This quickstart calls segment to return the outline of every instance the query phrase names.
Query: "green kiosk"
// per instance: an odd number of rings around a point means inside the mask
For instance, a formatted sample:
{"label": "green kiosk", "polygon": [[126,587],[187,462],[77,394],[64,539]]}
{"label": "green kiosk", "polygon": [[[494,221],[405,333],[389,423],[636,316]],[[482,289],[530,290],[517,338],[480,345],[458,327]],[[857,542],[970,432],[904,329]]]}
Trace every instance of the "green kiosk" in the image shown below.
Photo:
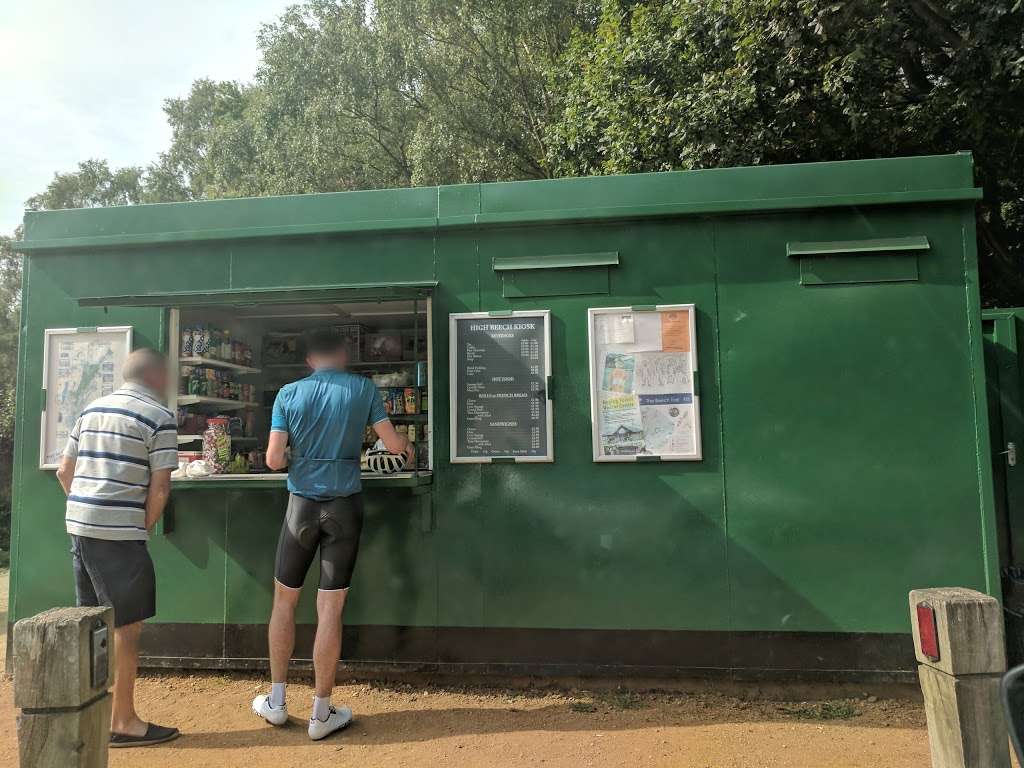
{"label": "green kiosk", "polygon": [[[158,576],[158,615],[144,633],[144,662],[152,666],[226,668],[264,664],[275,544],[286,501],[285,476],[265,471],[262,461],[272,400],[280,386],[305,374],[295,337],[310,325],[339,325],[351,341],[354,368],[375,381],[395,424],[418,445],[418,462],[393,475],[363,474],[368,514],[346,619],[344,661],[422,671],[569,674],[780,676],[901,679],[914,669],[905,596],[910,588],[953,585],[999,593],[999,569],[976,264],[972,157],[958,155],[422,188],[26,213],[24,311],[19,370],[10,621],[74,600],[61,491],[51,470],[84,403],[118,385],[120,361],[131,347],[152,346],[167,352],[177,372],[167,403],[178,413],[180,462],[169,512],[149,541]],[[310,653],[314,589],[302,605],[298,656]],[[230,436],[224,462],[204,461],[211,425]]]}

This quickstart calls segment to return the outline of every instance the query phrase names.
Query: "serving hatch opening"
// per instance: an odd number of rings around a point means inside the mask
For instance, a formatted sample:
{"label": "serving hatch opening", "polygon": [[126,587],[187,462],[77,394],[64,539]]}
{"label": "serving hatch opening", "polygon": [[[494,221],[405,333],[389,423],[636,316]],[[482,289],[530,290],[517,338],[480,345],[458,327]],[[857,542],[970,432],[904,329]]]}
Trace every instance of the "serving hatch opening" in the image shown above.
{"label": "serving hatch opening", "polygon": [[429,297],[346,300],[334,293],[309,302],[258,302],[234,296],[227,301],[168,306],[166,347],[173,374],[167,402],[178,418],[179,461],[189,462],[210,455],[211,434],[206,432],[211,425],[225,428],[229,441],[210,468],[216,472],[208,478],[189,477],[185,482],[227,480],[284,480],[286,474],[269,472],[264,463],[273,402],[282,386],[310,374],[299,341],[304,330],[319,326],[335,327],[348,341],[350,372],[370,378],[377,387],[393,425],[416,445],[416,462],[397,475],[379,476],[369,472],[365,453],[377,439],[370,426],[364,432],[361,458],[364,478],[399,482],[430,474],[432,468],[431,303]]}

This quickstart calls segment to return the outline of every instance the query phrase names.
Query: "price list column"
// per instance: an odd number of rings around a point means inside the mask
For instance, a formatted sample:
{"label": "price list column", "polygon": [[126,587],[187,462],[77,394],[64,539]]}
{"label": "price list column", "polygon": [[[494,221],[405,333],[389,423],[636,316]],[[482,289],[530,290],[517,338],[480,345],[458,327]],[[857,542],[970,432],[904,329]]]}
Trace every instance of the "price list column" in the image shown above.
{"label": "price list column", "polygon": [[542,403],[545,399],[544,382],[541,372],[540,341],[535,337],[520,339],[520,356],[528,364],[531,381],[531,393],[529,413],[530,423],[530,443],[529,448],[531,455],[536,455],[542,451]]}

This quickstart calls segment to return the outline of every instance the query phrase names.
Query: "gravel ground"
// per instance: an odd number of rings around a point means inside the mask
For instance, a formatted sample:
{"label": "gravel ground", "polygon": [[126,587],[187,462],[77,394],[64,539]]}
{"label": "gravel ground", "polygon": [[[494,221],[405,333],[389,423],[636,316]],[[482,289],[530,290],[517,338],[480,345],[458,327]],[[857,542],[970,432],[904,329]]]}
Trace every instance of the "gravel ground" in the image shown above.
{"label": "gravel ground", "polygon": [[[249,701],[267,687],[256,675],[144,675],[137,696],[142,717],[181,728],[184,736],[170,744],[153,748],[110,751],[111,767],[148,766],[155,768],[255,766],[294,768],[313,766],[530,766],[672,766],[676,768],[752,768],[756,766],[918,768],[930,764],[923,711],[918,703],[865,697],[814,702],[749,701],[714,693],[636,693],[625,691],[566,691],[470,688],[354,683],[338,687],[334,701],[350,704],[357,718],[350,728],[319,743],[309,742],[305,730],[313,693],[306,682],[289,686],[290,724],[272,729],[249,711]],[[15,765],[17,752],[11,680],[0,680],[0,765]]]}

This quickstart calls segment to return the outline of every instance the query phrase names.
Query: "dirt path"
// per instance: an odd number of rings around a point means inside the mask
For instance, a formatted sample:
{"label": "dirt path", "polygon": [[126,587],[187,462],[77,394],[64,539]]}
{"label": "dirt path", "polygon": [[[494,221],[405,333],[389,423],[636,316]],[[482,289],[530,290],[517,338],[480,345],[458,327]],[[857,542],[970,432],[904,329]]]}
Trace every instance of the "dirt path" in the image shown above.
{"label": "dirt path", "polygon": [[[311,766],[503,766],[672,766],[676,768],[754,768],[758,766],[919,768],[930,763],[921,706],[903,701],[860,699],[811,704],[751,702],[714,694],[557,693],[352,684],[340,687],[334,700],[351,704],[357,720],[348,730],[317,744],[309,741],[304,730],[312,693],[305,683],[289,687],[292,723],[274,730],[249,712],[249,701],[265,687],[259,678],[221,675],[144,677],[139,684],[139,708],[143,717],[181,727],[185,735],[163,748],[111,751],[111,768],[234,767],[307,768]],[[0,766],[17,765],[11,681],[0,681]]]}

